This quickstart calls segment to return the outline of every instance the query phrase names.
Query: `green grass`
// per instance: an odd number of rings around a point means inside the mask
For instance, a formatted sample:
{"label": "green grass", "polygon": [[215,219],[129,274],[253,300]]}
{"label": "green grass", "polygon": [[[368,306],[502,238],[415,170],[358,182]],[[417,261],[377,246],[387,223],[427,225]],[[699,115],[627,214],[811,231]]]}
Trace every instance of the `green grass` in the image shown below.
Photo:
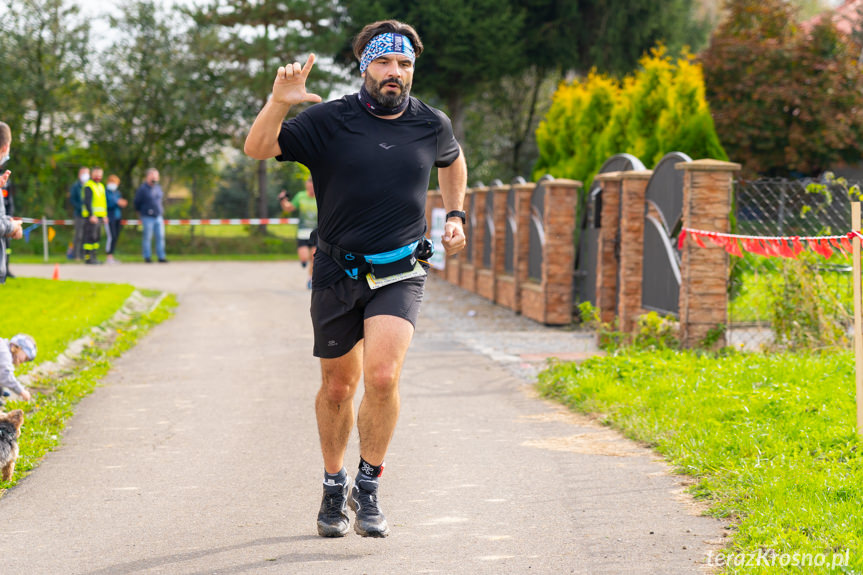
{"label": "green grass", "polygon": [[[712,514],[733,520],[734,531],[729,553],[757,553],[764,550],[786,553],[850,553],[850,567],[838,572],[863,573],[863,457],[855,426],[854,358],[850,352],[784,354],[731,354],[719,357],[691,352],[626,350],[615,356],[593,358],[580,365],[565,363],[554,365],[541,374],[538,386],[542,393],[583,412],[602,414],[603,420],[637,440],[646,442],[666,456],[678,471],[697,478],[692,492],[698,497],[710,497]],[[784,570],[777,566],[728,566],[728,573],[772,573]],[[790,572],[809,572],[799,568],[785,567]]]}
{"label": "green grass", "polygon": [[[211,238],[222,238],[235,237],[246,238],[255,235],[258,226],[242,225],[211,225],[207,226],[195,226],[194,235]],[[274,236],[287,239],[295,239],[298,225],[293,224],[276,224],[272,225],[267,225],[267,233]],[[166,226],[166,232],[169,235],[180,236],[189,236],[191,226]]]}
{"label": "green grass", "polygon": [[[773,319],[776,299],[782,297],[784,282],[782,271],[777,267],[781,262],[770,261],[771,265],[763,265],[753,269],[747,269],[739,274],[738,279],[740,286],[733,297],[729,301],[729,316],[733,322],[751,322],[768,323]],[[851,310],[853,305],[851,274],[834,271],[822,271],[819,275],[825,289],[839,301],[845,309]],[[840,261],[837,265],[841,265],[845,262]]]}
{"label": "green grass", "polygon": [[[296,252],[287,254],[245,254],[241,253],[233,254],[167,254],[169,261],[289,261],[298,259]],[[13,264],[37,264],[46,263],[42,256],[32,255],[26,255],[20,256],[16,255]],[[56,263],[72,265],[84,265],[83,262],[71,262],[63,255],[52,255],[49,258],[47,263]],[[139,263],[143,261],[139,254],[130,255],[118,254],[116,258],[122,262]],[[100,259],[104,260],[104,255],[99,255]]]}
{"label": "green grass", "polygon": [[[296,256],[296,225],[267,225],[267,235],[260,235],[258,226],[235,225],[213,226],[166,226],[166,249],[169,259],[178,259],[189,256],[211,259],[243,259],[255,256],[264,256],[268,259],[289,259]],[[13,253],[12,262],[33,263],[42,262],[44,254],[41,229],[32,231],[29,242],[19,240],[11,242]],[[121,232],[116,252],[119,259],[140,260],[141,248],[141,235],[140,226],[125,226]],[[61,263],[66,261],[65,255],[73,232],[70,226],[55,226],[56,236],[49,244],[49,263]]]}
{"label": "green grass", "polygon": [[[236,261],[280,261],[299,260],[296,252],[290,254],[272,253],[256,253],[246,254],[242,253],[230,254],[168,254],[169,261],[223,261],[227,260]],[[133,262],[142,260],[133,258],[124,258],[128,261]]]}
{"label": "green grass", "polygon": [[[111,361],[133,346],[137,340],[153,326],[170,317],[177,300],[172,296],[166,296],[152,312],[131,319],[116,327],[116,338],[87,348],[74,369],[63,377],[52,381],[41,380],[34,382],[33,389],[51,389],[46,393],[35,393],[32,402],[7,402],[6,410],[21,409],[25,412],[25,422],[19,442],[20,453],[13,478],[8,482],[0,482],[0,494],[30,473],[47,453],[57,447],[66,422],[73,413],[74,405],[94,390],[110,369]],[[42,307],[49,297],[40,294],[41,305],[30,305],[24,300],[19,301],[18,310],[20,316],[32,318],[27,328],[40,345],[39,359],[47,359],[61,351],[59,341],[53,334],[42,329],[54,330],[58,326],[40,321],[39,316],[45,315]],[[102,311],[77,322],[63,323],[63,333],[79,335],[113,315],[126,299],[117,299],[116,295],[124,292],[128,295],[127,286],[115,286],[108,284],[81,284],[105,289],[99,294],[115,304],[112,310],[106,302],[96,306]],[[41,294],[47,290],[52,294],[58,307],[64,305],[70,294],[81,288],[74,282],[52,282],[70,288],[67,294],[53,286],[37,286]],[[51,347],[49,352],[42,356],[42,341]],[[44,285],[51,281],[41,280]]]}
{"label": "green grass", "polygon": [[[38,348],[37,362],[54,360],[72,341],[85,334],[92,326],[100,324],[110,318],[123,304],[134,289],[131,285],[45,280],[29,278],[15,278],[0,287],[0,337],[8,338],[20,332],[30,333],[36,340]],[[17,373],[25,373],[34,366],[31,362],[23,365]]]}

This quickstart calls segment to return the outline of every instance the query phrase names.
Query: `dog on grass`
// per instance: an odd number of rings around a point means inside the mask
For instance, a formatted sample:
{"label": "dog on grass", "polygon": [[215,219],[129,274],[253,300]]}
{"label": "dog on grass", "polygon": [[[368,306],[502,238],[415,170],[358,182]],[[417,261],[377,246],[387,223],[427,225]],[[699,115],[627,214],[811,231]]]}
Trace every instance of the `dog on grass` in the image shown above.
{"label": "dog on grass", "polygon": [[19,454],[18,441],[20,434],[20,430],[24,420],[24,414],[22,410],[15,410],[8,413],[0,413],[0,479],[7,481],[11,480],[14,470],[15,464]]}

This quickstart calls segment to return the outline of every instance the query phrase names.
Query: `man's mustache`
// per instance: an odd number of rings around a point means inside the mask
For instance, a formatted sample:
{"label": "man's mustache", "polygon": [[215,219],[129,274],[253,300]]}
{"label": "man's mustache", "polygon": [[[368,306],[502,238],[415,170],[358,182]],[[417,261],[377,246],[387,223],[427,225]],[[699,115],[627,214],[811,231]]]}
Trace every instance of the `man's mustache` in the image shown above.
{"label": "man's mustache", "polygon": [[401,90],[404,90],[404,84],[400,79],[396,77],[392,77],[384,80],[379,83],[379,89],[383,88],[388,84],[397,84]]}

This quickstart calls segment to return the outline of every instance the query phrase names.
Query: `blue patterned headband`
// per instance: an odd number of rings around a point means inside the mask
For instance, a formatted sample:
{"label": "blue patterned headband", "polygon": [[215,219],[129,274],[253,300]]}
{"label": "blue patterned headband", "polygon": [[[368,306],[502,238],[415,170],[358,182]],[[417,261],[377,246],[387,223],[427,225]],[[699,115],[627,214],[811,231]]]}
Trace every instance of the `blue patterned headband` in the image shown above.
{"label": "blue patterned headband", "polygon": [[360,72],[364,73],[372,61],[382,56],[390,54],[402,54],[410,58],[411,62],[415,62],[415,51],[410,41],[406,36],[396,33],[384,33],[376,36],[370,40],[364,49],[360,61]]}

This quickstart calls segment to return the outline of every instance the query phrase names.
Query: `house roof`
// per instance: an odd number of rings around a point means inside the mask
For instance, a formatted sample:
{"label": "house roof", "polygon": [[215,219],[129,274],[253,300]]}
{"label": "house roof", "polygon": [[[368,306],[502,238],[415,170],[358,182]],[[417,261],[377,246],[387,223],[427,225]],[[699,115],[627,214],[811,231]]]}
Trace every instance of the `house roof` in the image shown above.
{"label": "house roof", "polygon": [[844,34],[850,34],[860,23],[861,18],[863,18],[863,0],[845,0],[836,8],[815,16],[808,20],[801,23],[801,27],[804,32],[810,32],[815,25],[824,18],[829,17],[840,32]]}

